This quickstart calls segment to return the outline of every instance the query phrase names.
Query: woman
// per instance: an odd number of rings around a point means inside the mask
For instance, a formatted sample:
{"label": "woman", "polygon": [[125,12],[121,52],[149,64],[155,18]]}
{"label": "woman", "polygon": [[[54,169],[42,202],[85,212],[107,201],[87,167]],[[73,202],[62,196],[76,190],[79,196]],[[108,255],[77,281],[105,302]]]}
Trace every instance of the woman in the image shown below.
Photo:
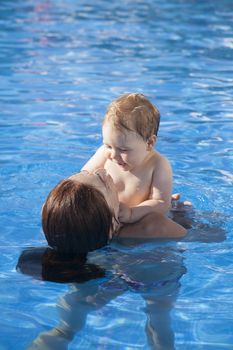
{"label": "woman", "polygon": [[155,213],[144,216],[141,220],[133,224],[121,226],[118,221],[119,204],[117,192],[112,179],[103,168],[91,174],[86,171],[78,173],[62,181],[50,192],[42,210],[42,225],[47,240],[50,247],[63,254],[75,255],[78,253],[86,253],[104,246],[113,236],[118,235],[122,238],[128,237],[141,238],[171,238],[182,237],[187,232],[183,227],[161,214]]}
{"label": "woman", "polygon": [[[139,261],[144,261],[143,266],[135,268],[135,260],[127,254],[113,249],[100,251],[97,255],[90,255],[87,261],[87,253],[98,249],[107,245],[108,241],[115,237],[124,238],[171,238],[183,236],[185,230],[179,225],[160,214],[146,216],[139,222],[121,227],[118,221],[119,204],[117,192],[111,177],[102,168],[94,173],[83,172],[75,174],[57,184],[49,194],[42,209],[42,224],[46,239],[50,247],[25,250],[20,257],[17,267],[20,271],[41,279],[56,282],[78,282],[72,285],[71,292],[62,297],[59,302],[60,322],[56,327],[46,332],[41,333],[31,344],[30,349],[66,349],[74,336],[85,324],[88,313],[93,310],[97,310],[128,289],[140,292],[146,303],[146,312],[148,319],[145,328],[148,340],[152,347],[159,344],[171,349],[173,348],[173,333],[170,327],[169,314],[179,286],[179,279],[185,271],[182,262],[178,258],[178,269],[174,263],[174,257],[166,252],[166,259],[160,258],[161,251],[140,255]],[[161,288],[165,289],[162,303],[160,294]],[[173,276],[171,280],[166,280],[167,276]],[[145,273],[143,268],[147,265]],[[148,281],[148,269],[150,269]],[[88,283],[78,284],[89,281]]]}
{"label": "woman", "polygon": [[155,213],[146,216],[136,223],[121,226],[118,221],[119,203],[117,192],[111,177],[106,172],[104,169],[100,169],[93,173],[83,171],[63,180],[56,185],[49,194],[42,208],[42,225],[49,247],[24,251],[19,259],[18,266],[21,272],[29,274],[42,279],[57,282],[82,282],[90,279],[99,277],[103,275],[103,271],[94,265],[86,263],[88,253],[103,247],[114,237],[118,239],[131,238],[135,239],[156,238],[171,238],[182,237],[186,231],[182,226],[159,213]]}

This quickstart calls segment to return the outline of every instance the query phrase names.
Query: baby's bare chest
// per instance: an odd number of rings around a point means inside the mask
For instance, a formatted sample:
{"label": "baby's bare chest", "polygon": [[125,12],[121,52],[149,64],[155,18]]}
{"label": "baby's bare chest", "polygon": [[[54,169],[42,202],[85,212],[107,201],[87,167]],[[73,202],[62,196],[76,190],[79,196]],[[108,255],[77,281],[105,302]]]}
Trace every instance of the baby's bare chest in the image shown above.
{"label": "baby's bare chest", "polygon": [[152,172],[147,170],[140,172],[136,174],[133,174],[129,172],[121,171],[114,166],[111,165],[105,168],[111,176],[116,187],[118,192],[118,196],[120,201],[130,206],[134,206],[148,199],[150,195],[151,190],[152,176]]}

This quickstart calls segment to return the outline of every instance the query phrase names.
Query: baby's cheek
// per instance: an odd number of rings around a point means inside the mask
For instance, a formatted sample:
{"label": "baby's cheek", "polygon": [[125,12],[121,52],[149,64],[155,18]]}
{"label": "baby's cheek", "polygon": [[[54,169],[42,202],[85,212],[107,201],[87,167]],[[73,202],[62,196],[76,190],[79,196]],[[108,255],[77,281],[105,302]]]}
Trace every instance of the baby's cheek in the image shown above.
{"label": "baby's cheek", "polygon": [[127,163],[128,162],[130,157],[126,154],[121,154],[121,158],[123,161],[123,162]]}
{"label": "baby's cheek", "polygon": [[141,155],[140,151],[138,152],[133,153],[135,154],[131,154],[129,161],[130,162],[134,164],[135,163],[137,164],[141,162],[142,160],[142,153]]}

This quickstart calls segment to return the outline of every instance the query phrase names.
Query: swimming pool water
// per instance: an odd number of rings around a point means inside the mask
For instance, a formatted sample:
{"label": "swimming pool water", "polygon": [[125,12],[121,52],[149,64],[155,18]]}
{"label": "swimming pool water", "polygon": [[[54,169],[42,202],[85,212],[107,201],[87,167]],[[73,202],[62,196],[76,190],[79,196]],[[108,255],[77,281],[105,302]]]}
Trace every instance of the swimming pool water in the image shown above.
{"label": "swimming pool water", "polygon": [[[175,349],[233,349],[233,264],[232,259],[233,159],[233,4],[231,0],[216,1],[144,0],[109,2],[102,0],[97,2],[62,0],[40,0],[11,1],[1,0],[0,5],[0,194],[0,230],[1,294],[0,349],[26,349],[41,332],[49,331],[61,321],[66,322],[71,315],[65,314],[65,304],[76,315],[82,308],[75,300],[80,297],[76,286],[44,282],[19,273],[15,269],[19,255],[25,247],[45,245],[40,223],[41,206],[50,189],[62,178],[78,171],[101,143],[101,121],[108,103],[123,92],[136,91],[144,93],[158,106],[162,116],[157,148],[170,159],[174,172],[174,192],[181,191],[183,198],[192,200],[195,210],[195,224],[184,240],[173,242],[142,242],[139,246],[131,243],[127,246],[119,244],[106,251],[93,255],[93,259],[100,259],[109,271],[117,270],[117,281],[109,289],[110,277],[101,288],[109,299],[102,307],[90,311],[84,327],[75,333],[68,349],[151,349],[145,333],[147,321],[146,298],[154,298],[152,316],[163,319],[167,313],[159,309],[170,294],[174,304],[169,310]],[[158,279],[154,286],[147,280],[147,291],[133,274],[141,269],[146,274],[152,268]],[[122,272],[122,266],[114,267],[111,259],[112,255],[117,263],[117,257],[130,266],[127,277]],[[118,288],[121,292],[111,299],[109,295]],[[151,261],[145,253],[150,251]]]}

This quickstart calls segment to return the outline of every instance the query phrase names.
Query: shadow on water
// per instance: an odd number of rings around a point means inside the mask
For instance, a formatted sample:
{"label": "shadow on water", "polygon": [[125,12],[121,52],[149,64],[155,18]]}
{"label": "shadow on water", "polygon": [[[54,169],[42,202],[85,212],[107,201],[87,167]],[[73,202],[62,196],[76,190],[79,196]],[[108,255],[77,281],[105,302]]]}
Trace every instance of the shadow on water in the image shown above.
{"label": "shadow on water", "polygon": [[195,242],[211,243],[218,242],[223,242],[226,238],[226,231],[224,227],[227,220],[229,216],[222,214],[224,213],[205,211],[206,212],[191,209],[186,211],[172,211],[171,213],[173,220],[179,223],[188,229],[188,233],[182,241]]}
{"label": "shadow on water", "polygon": [[[59,316],[59,322],[55,327],[41,333],[33,340],[27,349],[67,349],[77,333],[84,328],[89,313],[100,309],[111,301],[128,291],[128,292],[140,294],[145,303],[144,310],[146,316],[145,331],[149,349],[174,349],[174,335],[170,319],[170,313],[177,298],[180,286],[180,279],[186,272],[182,254],[185,251],[174,244],[158,241],[152,245],[146,240],[119,240],[98,251],[89,254],[87,259],[81,257],[77,262],[57,264],[50,248],[29,248],[23,251],[18,261],[17,270],[36,279],[62,283],[69,283],[67,293],[59,298],[57,305]],[[225,239],[224,219],[223,214],[194,212],[190,210],[186,212],[177,211],[172,212],[173,218],[189,227],[189,232],[182,242],[202,242],[207,243],[220,242]]]}

